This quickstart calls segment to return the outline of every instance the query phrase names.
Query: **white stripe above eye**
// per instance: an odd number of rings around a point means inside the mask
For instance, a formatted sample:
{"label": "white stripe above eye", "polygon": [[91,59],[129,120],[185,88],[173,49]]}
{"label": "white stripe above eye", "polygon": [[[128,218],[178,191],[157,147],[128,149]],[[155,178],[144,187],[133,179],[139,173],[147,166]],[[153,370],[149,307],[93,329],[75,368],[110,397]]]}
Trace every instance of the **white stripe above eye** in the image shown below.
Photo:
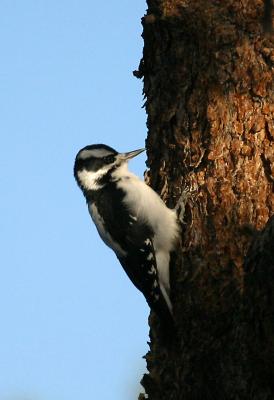
{"label": "white stripe above eye", "polygon": [[91,157],[99,158],[107,156],[113,154],[111,151],[104,149],[90,149],[92,150],[84,149],[86,150],[82,150],[78,155],[77,158],[80,159],[84,160]]}

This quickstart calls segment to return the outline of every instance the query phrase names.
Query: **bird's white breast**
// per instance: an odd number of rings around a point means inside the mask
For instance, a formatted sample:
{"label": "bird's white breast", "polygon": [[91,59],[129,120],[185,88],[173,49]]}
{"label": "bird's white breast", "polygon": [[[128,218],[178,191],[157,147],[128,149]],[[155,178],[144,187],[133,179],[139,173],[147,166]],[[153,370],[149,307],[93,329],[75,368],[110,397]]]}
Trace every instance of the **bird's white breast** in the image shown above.
{"label": "bird's white breast", "polygon": [[177,218],[175,211],[169,209],[155,191],[138,178],[138,177],[126,170],[126,174],[120,174],[119,180],[117,186],[123,190],[126,194],[124,200],[124,202],[132,213],[134,215],[139,219],[151,225],[152,228],[155,233],[154,242],[155,250],[172,251],[179,233]]}
{"label": "bird's white breast", "polygon": [[168,291],[169,289],[169,268],[170,252],[174,249],[179,233],[179,228],[175,211],[169,209],[158,195],[158,194],[136,176],[128,171],[127,168],[122,166],[116,173],[116,178],[119,179],[117,186],[123,190],[126,194],[124,200],[123,200],[131,213],[136,216],[138,220],[142,220],[151,226],[154,233],[153,241],[160,280]]}

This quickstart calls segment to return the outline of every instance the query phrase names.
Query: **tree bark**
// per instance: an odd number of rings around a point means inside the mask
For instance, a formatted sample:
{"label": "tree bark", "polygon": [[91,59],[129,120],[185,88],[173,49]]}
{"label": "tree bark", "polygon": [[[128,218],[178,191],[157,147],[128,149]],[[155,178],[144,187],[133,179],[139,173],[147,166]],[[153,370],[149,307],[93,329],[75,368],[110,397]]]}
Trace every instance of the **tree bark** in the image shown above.
{"label": "tree bark", "polygon": [[170,207],[179,206],[184,210],[182,221],[182,243],[175,256],[171,271],[172,296],[177,327],[177,336],[170,347],[164,347],[159,339],[157,319],[151,316],[150,351],[146,356],[148,371],[142,382],[149,400],[248,399],[274,399],[274,219],[269,219],[274,213],[274,125],[273,121],[274,101],[273,73],[274,61],[273,37],[263,32],[264,0],[148,0],[148,9],[143,21],[144,52],[139,68],[134,75],[144,78],[148,133],[147,143],[148,155],[147,181],[163,198]]}

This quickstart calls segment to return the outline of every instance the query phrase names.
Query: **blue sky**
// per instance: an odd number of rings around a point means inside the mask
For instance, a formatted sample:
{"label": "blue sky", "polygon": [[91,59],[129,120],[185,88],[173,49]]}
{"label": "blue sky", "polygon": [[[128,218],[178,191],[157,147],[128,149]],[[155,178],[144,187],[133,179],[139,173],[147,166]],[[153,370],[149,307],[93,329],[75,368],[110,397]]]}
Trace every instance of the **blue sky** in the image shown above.
{"label": "blue sky", "polygon": [[[147,352],[148,329],[147,324],[148,308],[141,294],[132,286],[112,252],[101,242],[88,214],[84,198],[74,182],[72,171],[75,154],[83,145],[104,142],[121,151],[128,151],[143,147],[146,135],[145,113],[142,107],[142,83],[132,76],[132,71],[137,68],[142,52],[141,19],[146,9],[146,2],[125,0],[103,3],[85,0],[46,0],[2,0],[0,6],[0,37],[1,59],[0,69],[1,191],[1,206],[0,315],[1,319],[0,342],[0,400],[75,400],[81,399],[126,400],[138,398],[139,382],[145,370],[145,363],[141,356]],[[130,162],[131,169],[141,177],[145,168],[145,154]]]}

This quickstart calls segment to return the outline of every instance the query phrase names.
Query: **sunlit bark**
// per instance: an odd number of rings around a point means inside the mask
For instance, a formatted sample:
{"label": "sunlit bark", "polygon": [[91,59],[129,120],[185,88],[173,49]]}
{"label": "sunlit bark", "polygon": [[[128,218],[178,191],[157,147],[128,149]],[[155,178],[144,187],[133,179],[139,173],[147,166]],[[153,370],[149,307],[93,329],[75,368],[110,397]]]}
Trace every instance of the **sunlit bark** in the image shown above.
{"label": "sunlit bark", "polygon": [[172,292],[178,336],[167,349],[159,342],[157,320],[151,319],[151,351],[146,355],[149,374],[145,375],[143,383],[150,400],[247,399],[274,399],[274,225],[273,218],[263,230],[274,211],[274,117],[274,98],[273,75],[274,59],[273,38],[263,30],[264,1],[260,0],[225,1],[193,0],[148,0],[148,11],[143,20],[144,55],[136,75],[144,78],[148,132],[148,182],[172,208],[176,205],[183,190],[189,190],[185,200],[185,213],[182,223],[182,244],[172,268]]}

